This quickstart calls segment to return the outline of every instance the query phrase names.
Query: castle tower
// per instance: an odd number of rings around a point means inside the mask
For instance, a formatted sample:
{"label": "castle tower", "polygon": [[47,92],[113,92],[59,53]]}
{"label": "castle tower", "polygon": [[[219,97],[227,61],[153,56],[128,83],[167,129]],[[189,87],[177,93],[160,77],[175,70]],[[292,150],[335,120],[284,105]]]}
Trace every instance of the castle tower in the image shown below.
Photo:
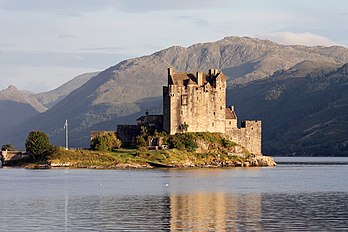
{"label": "castle tower", "polygon": [[195,75],[191,73],[175,73],[173,69],[169,67],[168,72],[168,86],[163,86],[163,109],[164,119],[163,126],[164,130],[171,134],[186,132],[214,132],[225,133],[226,127],[226,76],[221,72],[216,69],[209,70],[208,74],[199,72]]}

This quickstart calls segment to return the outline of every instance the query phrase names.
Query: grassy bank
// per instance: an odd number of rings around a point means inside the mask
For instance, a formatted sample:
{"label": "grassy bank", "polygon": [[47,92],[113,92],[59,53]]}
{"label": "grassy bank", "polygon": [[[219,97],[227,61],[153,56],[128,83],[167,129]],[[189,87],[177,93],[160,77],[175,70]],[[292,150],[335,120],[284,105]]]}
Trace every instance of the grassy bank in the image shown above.
{"label": "grassy bank", "polygon": [[47,162],[53,167],[91,168],[105,169],[124,168],[149,168],[161,166],[164,167],[223,167],[246,166],[272,166],[265,162],[260,162],[260,157],[248,154],[228,154],[206,153],[201,153],[182,151],[177,149],[159,150],[151,150],[141,151],[134,149],[119,149],[112,152],[100,152],[85,150],[71,150],[67,151],[59,148],[51,157]]}
{"label": "grassy bank", "polygon": [[94,151],[83,149],[74,149],[66,150],[63,148],[56,148],[52,154],[48,156],[46,163],[40,163],[27,160],[23,160],[12,166],[22,166],[34,168],[37,167],[58,167],[112,169],[119,168],[140,168],[163,167],[223,167],[246,166],[274,166],[275,164],[271,158],[251,154],[243,147],[225,138],[222,134],[216,133],[187,133],[172,135],[157,134],[158,138],[161,138],[171,149],[161,150],[148,150],[146,146],[142,146],[137,149],[116,149],[110,152]]}

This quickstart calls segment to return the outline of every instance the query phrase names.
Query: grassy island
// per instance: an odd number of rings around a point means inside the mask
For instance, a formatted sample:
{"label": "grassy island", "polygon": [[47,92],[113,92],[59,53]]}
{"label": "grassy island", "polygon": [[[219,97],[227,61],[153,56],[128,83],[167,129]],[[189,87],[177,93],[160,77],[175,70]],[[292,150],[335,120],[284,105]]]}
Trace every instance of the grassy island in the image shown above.
{"label": "grassy island", "polygon": [[65,150],[65,148],[56,148],[47,158],[44,162],[34,162],[31,158],[12,163],[12,165],[33,168],[68,167],[73,168],[117,169],[118,168],[142,168],[165,167],[245,167],[272,166],[276,165],[271,157],[251,154],[243,147],[227,139],[222,135],[218,133],[199,132],[201,133],[187,133],[172,135],[159,134],[156,136],[161,136],[167,145],[168,149],[149,149],[144,144],[132,149],[121,148],[110,151],[96,151],[84,149],[75,149]]}

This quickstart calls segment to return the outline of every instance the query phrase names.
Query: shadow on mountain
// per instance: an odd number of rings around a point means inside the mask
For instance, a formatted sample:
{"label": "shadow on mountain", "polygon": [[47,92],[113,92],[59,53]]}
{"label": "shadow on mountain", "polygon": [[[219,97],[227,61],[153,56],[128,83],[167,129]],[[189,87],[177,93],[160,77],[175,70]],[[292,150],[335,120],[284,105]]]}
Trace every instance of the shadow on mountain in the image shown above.
{"label": "shadow on mountain", "polygon": [[0,102],[0,108],[1,112],[0,117],[0,126],[2,133],[6,133],[10,130],[9,128],[13,127],[13,126],[23,122],[39,114],[39,112],[34,109],[31,105],[14,101],[7,100],[3,100],[1,101]]}

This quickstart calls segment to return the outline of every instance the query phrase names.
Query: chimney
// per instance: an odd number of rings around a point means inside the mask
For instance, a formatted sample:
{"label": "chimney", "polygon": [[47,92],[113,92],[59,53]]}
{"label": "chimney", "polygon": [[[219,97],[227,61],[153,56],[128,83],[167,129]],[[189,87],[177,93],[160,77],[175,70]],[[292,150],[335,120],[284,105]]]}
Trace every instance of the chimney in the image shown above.
{"label": "chimney", "polygon": [[172,79],[173,74],[174,76],[174,72],[173,68],[169,67],[168,70],[168,87],[170,84],[174,84],[170,82],[173,82],[171,81]]}
{"label": "chimney", "polygon": [[209,72],[209,76],[214,76],[218,74],[218,69],[210,69]]}
{"label": "chimney", "polygon": [[202,86],[203,84],[203,76],[202,72],[197,72],[196,74],[197,82],[198,86]]}
{"label": "chimney", "polygon": [[169,67],[168,70],[168,77],[172,76],[174,72],[173,69],[174,68]]}
{"label": "chimney", "polygon": [[229,107],[232,112],[234,112],[234,106],[232,105]]}

